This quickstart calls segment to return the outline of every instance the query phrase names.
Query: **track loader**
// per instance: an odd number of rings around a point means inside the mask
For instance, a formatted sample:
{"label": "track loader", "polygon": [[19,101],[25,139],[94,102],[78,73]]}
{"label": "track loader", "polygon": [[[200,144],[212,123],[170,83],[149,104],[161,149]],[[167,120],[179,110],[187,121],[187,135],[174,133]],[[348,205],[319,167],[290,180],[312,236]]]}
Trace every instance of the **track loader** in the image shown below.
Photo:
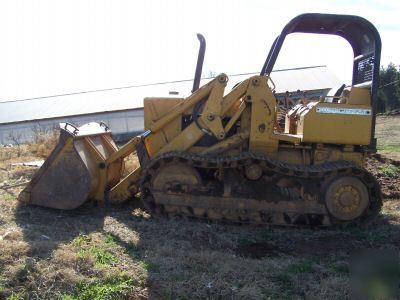
{"label": "track loader", "polygon": [[[20,202],[60,209],[75,209],[89,199],[101,202],[117,203],[139,195],[144,205],[151,213],[235,222],[285,225],[308,224],[324,226],[365,222],[377,215],[382,205],[380,188],[373,176],[362,167],[368,153],[376,151],[376,140],[374,135],[381,43],[378,31],[370,22],[358,16],[311,13],[299,15],[288,23],[275,40],[259,75],[251,77],[239,83],[231,91],[224,91],[229,77],[223,73],[199,88],[205,45],[204,37],[198,36],[201,44],[192,94],[186,98],[144,98],[144,133],[132,139],[119,149],[113,141],[109,128],[104,124],[91,123],[78,128],[71,124],[62,124],[59,144],[19,196]],[[334,88],[319,101],[296,105],[285,116],[284,127],[277,122],[279,108],[274,93],[275,85],[270,75],[286,35],[300,33],[337,35],[347,40],[354,51],[352,85]],[[127,176],[122,177],[125,157],[135,152],[141,165]]]}

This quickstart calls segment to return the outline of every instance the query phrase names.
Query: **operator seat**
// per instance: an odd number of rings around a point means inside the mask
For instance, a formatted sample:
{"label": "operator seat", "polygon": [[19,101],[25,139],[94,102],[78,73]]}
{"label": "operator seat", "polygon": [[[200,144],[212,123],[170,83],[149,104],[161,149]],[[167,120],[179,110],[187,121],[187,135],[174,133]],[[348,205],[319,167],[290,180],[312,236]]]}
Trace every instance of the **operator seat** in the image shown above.
{"label": "operator seat", "polygon": [[331,103],[337,103],[339,99],[334,97],[340,97],[346,85],[344,84],[342,84],[342,85],[331,88],[326,96],[325,95],[326,102]]}

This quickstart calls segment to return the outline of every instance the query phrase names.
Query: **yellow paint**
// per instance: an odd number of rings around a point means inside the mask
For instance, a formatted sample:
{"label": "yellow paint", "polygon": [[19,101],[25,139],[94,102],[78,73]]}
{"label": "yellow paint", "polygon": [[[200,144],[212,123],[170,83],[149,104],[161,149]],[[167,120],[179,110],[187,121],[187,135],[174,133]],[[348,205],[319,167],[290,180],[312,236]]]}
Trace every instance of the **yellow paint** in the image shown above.
{"label": "yellow paint", "polygon": [[[227,79],[226,74],[221,74],[185,99],[181,98],[144,98],[144,128],[150,132],[146,137],[135,137],[118,150],[108,134],[73,139],[75,149],[82,157],[90,174],[92,187],[90,197],[103,202],[107,190],[110,202],[118,202],[128,198],[138,192],[141,170],[140,166],[121,180],[121,166],[123,158],[136,151],[137,146],[143,140],[149,158],[172,151],[184,151],[207,154],[213,153],[238,154],[242,151],[248,151],[265,155],[284,162],[306,165],[324,163],[329,161],[346,160],[362,165],[365,156],[352,145],[369,145],[372,120],[372,115],[353,114],[354,109],[371,111],[370,96],[368,89],[350,87],[345,89],[342,96],[337,99],[337,103],[316,102],[305,105],[298,105],[287,114],[284,133],[276,132],[277,101],[268,82],[274,83],[266,76],[254,76],[242,82],[224,96]],[[183,119],[189,120],[192,116],[195,105],[201,103],[197,124],[193,121],[183,125]],[[207,134],[213,135],[216,143],[205,146],[195,145]],[[342,109],[352,114],[340,113]],[[321,108],[325,113],[317,111]]]}

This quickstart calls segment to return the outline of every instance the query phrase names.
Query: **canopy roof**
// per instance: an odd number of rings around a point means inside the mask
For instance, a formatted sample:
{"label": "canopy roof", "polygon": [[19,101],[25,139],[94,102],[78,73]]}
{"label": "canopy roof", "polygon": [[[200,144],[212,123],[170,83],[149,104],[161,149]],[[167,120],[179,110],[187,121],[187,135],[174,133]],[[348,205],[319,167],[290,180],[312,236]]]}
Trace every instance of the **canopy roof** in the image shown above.
{"label": "canopy roof", "polygon": [[[357,72],[360,71],[358,65],[362,62],[363,67],[367,64],[374,65],[374,75],[378,74],[379,70],[381,46],[381,42],[379,34],[374,25],[365,19],[358,16],[346,15],[307,13],[298,16],[291,20],[283,29],[281,33],[276,39],[272,46],[261,72],[262,75],[271,73],[285,38],[288,34],[295,33],[327,34],[340,36],[348,41],[354,51],[355,65],[353,71],[353,84],[361,83],[362,79]],[[370,80],[377,79],[377,76],[372,76],[372,71]]]}

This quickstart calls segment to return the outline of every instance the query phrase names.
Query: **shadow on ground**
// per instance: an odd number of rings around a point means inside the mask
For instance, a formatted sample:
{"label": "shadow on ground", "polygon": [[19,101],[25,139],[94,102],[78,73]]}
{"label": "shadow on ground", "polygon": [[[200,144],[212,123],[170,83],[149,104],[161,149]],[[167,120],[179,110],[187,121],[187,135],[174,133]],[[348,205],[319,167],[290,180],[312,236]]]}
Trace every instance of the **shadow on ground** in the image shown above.
{"label": "shadow on ground", "polygon": [[[308,227],[296,228],[269,228],[258,226],[220,224],[176,219],[172,220],[161,217],[150,218],[136,201],[119,206],[100,207],[87,204],[73,211],[61,211],[36,207],[20,207],[15,210],[15,221],[23,234],[23,239],[29,246],[25,259],[52,263],[56,250],[75,241],[77,237],[98,234],[112,240],[114,246],[107,246],[108,251],[114,252],[118,258],[110,263],[110,267],[123,271],[133,269],[144,276],[133,284],[137,286],[131,294],[121,294],[123,298],[175,299],[179,298],[238,299],[242,298],[257,299],[261,297],[281,298],[299,296],[303,297],[327,295],[332,298],[348,296],[348,264],[351,253],[363,249],[400,248],[400,220],[398,215],[381,215],[367,228],[337,228],[317,229]],[[74,267],[80,278],[87,281],[94,280],[101,272],[87,274]],[[397,209],[399,200],[390,200]],[[68,293],[73,294],[73,290],[62,291],[58,294]],[[49,293],[48,299],[55,294]],[[28,295],[32,295],[27,287]]]}

